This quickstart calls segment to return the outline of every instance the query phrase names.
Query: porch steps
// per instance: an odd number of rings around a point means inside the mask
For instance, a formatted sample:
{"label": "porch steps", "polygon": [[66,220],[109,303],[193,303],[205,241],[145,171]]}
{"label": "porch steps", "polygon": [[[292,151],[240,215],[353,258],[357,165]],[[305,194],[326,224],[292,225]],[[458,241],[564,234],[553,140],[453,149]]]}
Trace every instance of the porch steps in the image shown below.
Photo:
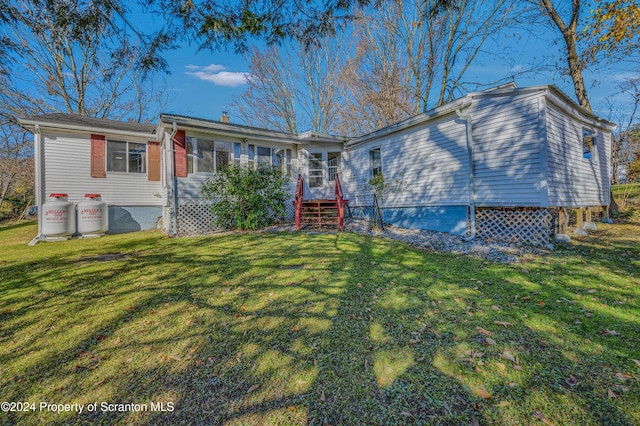
{"label": "porch steps", "polygon": [[322,199],[311,199],[302,201],[301,218],[301,225],[305,225],[309,228],[316,228],[339,227],[339,215],[336,200]]}

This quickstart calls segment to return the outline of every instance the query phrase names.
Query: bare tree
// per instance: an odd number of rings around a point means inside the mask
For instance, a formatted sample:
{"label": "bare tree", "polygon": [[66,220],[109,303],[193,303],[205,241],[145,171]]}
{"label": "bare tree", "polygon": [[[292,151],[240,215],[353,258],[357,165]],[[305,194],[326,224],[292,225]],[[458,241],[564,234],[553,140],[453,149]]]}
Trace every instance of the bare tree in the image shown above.
{"label": "bare tree", "polygon": [[[344,104],[340,118],[339,133],[351,135],[361,135],[397,122],[410,116],[413,110],[410,88],[406,84],[408,77],[407,59],[400,44],[392,22],[393,18],[386,19],[361,14],[353,31],[354,46],[352,55],[343,68],[340,79],[344,84]],[[393,14],[392,9],[388,9],[382,14]]]}
{"label": "bare tree", "polygon": [[252,51],[250,59],[250,74],[247,78],[248,88],[244,93],[234,98],[230,108],[246,123],[254,126],[270,128],[292,133],[308,130],[327,134],[334,130],[334,123],[341,108],[341,96],[339,74],[339,69],[342,65],[342,49],[336,39],[320,40],[317,45],[306,48],[302,45],[295,45],[293,49],[281,52],[277,47],[269,47],[264,52],[257,49]]}
{"label": "bare tree", "polygon": [[461,0],[447,4],[441,0],[389,0],[384,8],[371,8],[363,11],[354,22],[353,36],[356,40],[353,57],[345,69],[344,79],[347,85],[345,115],[342,128],[354,133],[364,133],[383,127],[450,101],[467,89],[464,77],[487,41],[500,34],[513,7],[505,0],[496,0],[481,2],[470,0]]}
{"label": "bare tree", "polygon": [[626,81],[619,85],[620,93],[626,95],[630,102],[631,106],[630,111],[626,117],[619,117],[617,121],[621,124],[618,130],[612,137],[612,145],[611,149],[612,155],[612,168],[611,185],[620,184],[620,168],[624,169],[628,177],[628,170],[635,157],[640,148],[637,138],[638,129],[638,125],[636,121],[638,110],[640,106],[640,78],[628,78]]}
{"label": "bare tree", "polygon": [[[33,113],[65,112],[94,117],[143,121],[154,117],[164,95],[161,91],[150,91],[151,74],[137,66],[139,57],[142,53],[137,47],[129,45],[114,49],[114,40],[119,36],[108,22],[93,15],[95,7],[92,2],[82,3],[72,0],[62,0],[50,2],[44,7],[34,0],[20,0],[15,2],[15,6],[20,12],[19,19],[8,25],[6,30],[11,36],[16,49],[7,67],[11,77],[1,90],[4,99],[16,114],[26,112]],[[70,23],[89,21],[82,26]]]}
{"label": "bare tree", "polygon": [[250,74],[247,78],[247,88],[244,93],[234,98],[231,107],[235,115],[239,116],[245,123],[253,126],[273,129],[291,133],[298,133],[298,125],[296,107],[297,96],[296,77],[294,70],[294,65],[289,58],[281,56],[279,50],[275,47],[269,47],[263,52],[255,48],[251,53],[249,69]]}

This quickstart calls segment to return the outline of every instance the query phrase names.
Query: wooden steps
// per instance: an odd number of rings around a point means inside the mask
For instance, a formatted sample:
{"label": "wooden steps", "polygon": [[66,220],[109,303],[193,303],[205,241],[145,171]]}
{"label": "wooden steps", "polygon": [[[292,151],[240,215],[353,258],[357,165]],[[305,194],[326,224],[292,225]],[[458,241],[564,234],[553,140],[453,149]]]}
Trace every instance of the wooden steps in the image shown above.
{"label": "wooden steps", "polygon": [[344,199],[338,173],[335,173],[334,182],[335,199],[304,199],[304,182],[302,177],[299,173],[296,189],[294,205],[295,209],[295,218],[296,230],[300,230],[303,226],[311,228],[320,228],[335,227],[340,230],[344,230],[344,221],[345,205],[349,201]]}
{"label": "wooden steps", "polygon": [[301,219],[301,225],[305,225],[308,227],[316,228],[339,227],[339,218],[337,204],[336,200],[322,199],[316,199],[314,200],[305,200],[302,202]]}

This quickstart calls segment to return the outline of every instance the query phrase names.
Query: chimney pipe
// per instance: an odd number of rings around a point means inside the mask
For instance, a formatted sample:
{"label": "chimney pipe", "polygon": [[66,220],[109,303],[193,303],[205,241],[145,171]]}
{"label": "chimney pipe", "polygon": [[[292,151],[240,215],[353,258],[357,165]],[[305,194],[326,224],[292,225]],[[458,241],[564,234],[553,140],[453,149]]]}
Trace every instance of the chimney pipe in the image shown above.
{"label": "chimney pipe", "polygon": [[220,119],[221,122],[226,123],[230,123],[230,119],[228,115],[227,116],[227,111],[223,111],[223,113]]}

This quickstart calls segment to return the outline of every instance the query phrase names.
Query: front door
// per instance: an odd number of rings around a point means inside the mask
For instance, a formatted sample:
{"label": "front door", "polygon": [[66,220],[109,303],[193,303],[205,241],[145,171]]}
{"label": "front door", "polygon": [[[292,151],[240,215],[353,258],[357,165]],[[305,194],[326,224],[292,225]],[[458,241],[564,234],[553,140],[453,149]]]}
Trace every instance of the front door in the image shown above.
{"label": "front door", "polygon": [[334,190],[334,182],[335,174],[339,172],[340,164],[340,152],[330,152],[325,148],[311,148],[307,150],[307,172],[305,178],[306,189],[305,198],[310,199],[332,199],[335,197]]}

